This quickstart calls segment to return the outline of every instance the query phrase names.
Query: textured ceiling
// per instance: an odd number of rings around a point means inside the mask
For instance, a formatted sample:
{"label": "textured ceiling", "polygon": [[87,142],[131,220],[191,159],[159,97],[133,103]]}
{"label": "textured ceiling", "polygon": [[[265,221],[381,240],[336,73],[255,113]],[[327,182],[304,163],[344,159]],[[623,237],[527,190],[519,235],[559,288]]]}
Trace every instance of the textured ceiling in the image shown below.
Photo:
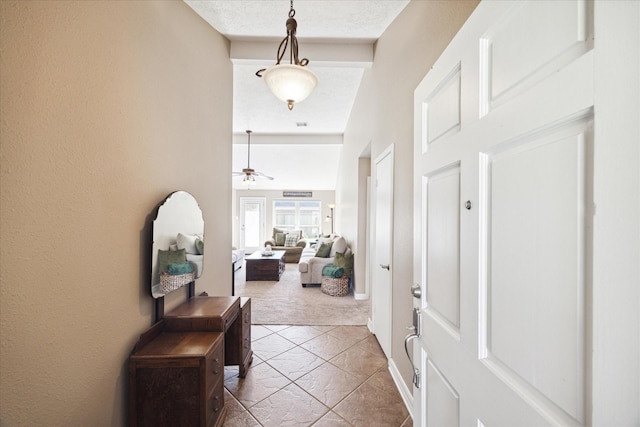
{"label": "textured ceiling", "polygon": [[[274,181],[261,180],[254,188],[273,189],[334,189],[341,149],[341,140],[334,137],[343,134],[365,69],[371,66],[373,59],[373,44],[410,1],[406,0],[298,0],[294,1],[295,17],[298,23],[299,57],[309,59],[309,67],[319,77],[319,84],[309,97],[289,111],[284,103],[276,99],[255,72],[275,64],[278,44],[286,34],[285,24],[290,6],[288,0],[209,0],[205,1],[185,0],[188,5],[214,28],[231,40],[231,60],[233,64],[233,130],[234,134],[233,171],[246,167],[246,129],[252,129],[252,168],[275,177]],[[308,141],[325,134],[332,142],[316,144]],[[323,173],[310,173],[309,165],[315,161],[323,169]],[[234,178],[234,188],[242,188],[238,178]],[[271,136],[266,144],[261,135]],[[284,145],[279,143],[278,137],[282,137]],[[277,161],[286,157],[288,162]],[[297,137],[294,144],[291,137]]]}
{"label": "textured ceiling", "polygon": [[[308,39],[317,39],[325,41],[332,39],[347,39],[373,42],[378,38],[406,5],[409,0],[296,0],[293,5],[296,12],[295,18],[298,23],[298,36],[301,40]],[[190,6],[219,32],[232,40],[236,39],[271,38],[275,39],[282,38],[286,35],[285,23],[290,9],[290,2],[286,0],[202,0],[185,0]]]}

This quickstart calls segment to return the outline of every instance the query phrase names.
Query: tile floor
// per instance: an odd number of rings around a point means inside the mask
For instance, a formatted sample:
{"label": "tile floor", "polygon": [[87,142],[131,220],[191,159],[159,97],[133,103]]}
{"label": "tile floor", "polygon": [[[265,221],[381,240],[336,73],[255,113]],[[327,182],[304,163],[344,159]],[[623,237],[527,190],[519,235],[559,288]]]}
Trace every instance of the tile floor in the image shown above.
{"label": "tile floor", "polygon": [[381,426],[404,427],[412,426],[412,421],[387,368],[387,361],[377,341],[365,326],[314,326],[252,325],[252,340],[254,359],[245,379],[238,378],[238,367],[225,367],[225,406],[227,410],[224,427],[280,426],[313,426],[317,427],[364,426]]}

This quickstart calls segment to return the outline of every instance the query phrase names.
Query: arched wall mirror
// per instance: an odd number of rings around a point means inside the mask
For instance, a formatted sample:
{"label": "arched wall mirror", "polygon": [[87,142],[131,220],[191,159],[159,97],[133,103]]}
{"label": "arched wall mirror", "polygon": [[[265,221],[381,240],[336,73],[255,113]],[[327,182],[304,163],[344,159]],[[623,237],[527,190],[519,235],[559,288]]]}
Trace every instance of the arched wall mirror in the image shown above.
{"label": "arched wall mirror", "polygon": [[195,198],[186,191],[176,191],[168,196],[158,210],[157,216],[153,223],[153,228],[151,290],[152,296],[157,299],[192,282],[202,275],[204,262],[204,222],[202,212]]}

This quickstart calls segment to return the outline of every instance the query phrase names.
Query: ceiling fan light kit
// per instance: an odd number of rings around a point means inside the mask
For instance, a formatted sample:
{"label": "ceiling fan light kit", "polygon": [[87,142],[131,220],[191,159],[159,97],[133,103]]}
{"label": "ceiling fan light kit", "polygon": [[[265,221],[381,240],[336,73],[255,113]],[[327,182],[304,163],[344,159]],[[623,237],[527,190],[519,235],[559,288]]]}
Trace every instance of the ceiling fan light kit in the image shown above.
{"label": "ceiling fan light kit", "polygon": [[[287,103],[289,110],[292,110],[296,102],[300,102],[307,98],[316,86],[318,82],[318,79],[314,72],[306,67],[309,62],[308,58],[298,59],[298,42],[296,37],[297,27],[297,21],[294,19],[295,13],[293,6],[293,0],[291,0],[290,5],[289,17],[286,23],[287,35],[281,42],[278,48],[277,60],[276,64],[266,69],[262,69],[256,72],[257,76],[262,78],[275,96],[282,101]],[[290,64],[280,64],[288,47]]]}

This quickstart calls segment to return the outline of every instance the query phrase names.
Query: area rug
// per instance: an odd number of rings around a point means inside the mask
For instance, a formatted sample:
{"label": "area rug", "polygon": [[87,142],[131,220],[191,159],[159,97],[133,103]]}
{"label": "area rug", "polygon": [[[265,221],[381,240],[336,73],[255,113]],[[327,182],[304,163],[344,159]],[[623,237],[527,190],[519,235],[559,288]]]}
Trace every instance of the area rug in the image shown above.
{"label": "area rug", "polygon": [[252,324],[316,325],[366,325],[370,315],[370,300],[356,300],[352,294],[341,297],[330,296],[323,293],[319,286],[302,287],[297,264],[287,264],[280,281],[245,281],[246,265],[235,272],[235,296],[251,297],[252,315]]}

